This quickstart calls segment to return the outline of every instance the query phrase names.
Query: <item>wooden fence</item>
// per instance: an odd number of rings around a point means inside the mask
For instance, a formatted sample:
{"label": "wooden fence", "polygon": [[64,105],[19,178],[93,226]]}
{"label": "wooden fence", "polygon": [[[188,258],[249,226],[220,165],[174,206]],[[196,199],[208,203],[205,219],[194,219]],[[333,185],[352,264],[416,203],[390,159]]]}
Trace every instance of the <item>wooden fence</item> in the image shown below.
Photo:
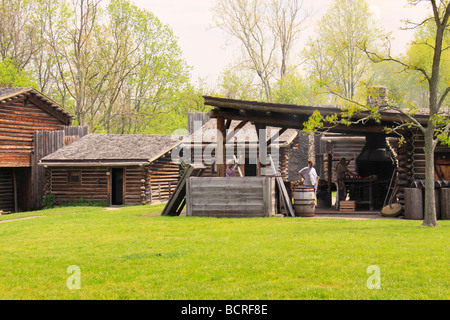
{"label": "wooden fence", "polygon": [[31,183],[29,199],[30,203],[29,205],[31,210],[41,208],[42,201],[44,196],[45,176],[45,168],[38,165],[39,161],[44,157],[52,153],[89,133],[88,127],[66,126],[62,130],[54,131],[35,131],[34,136],[34,146],[31,158]]}

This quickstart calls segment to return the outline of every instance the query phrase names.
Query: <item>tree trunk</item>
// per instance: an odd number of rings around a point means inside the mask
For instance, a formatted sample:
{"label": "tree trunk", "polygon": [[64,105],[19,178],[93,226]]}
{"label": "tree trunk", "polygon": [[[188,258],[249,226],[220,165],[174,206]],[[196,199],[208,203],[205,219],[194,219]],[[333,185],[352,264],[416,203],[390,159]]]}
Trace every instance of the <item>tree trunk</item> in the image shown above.
{"label": "tree trunk", "polygon": [[436,214],[435,199],[434,158],[435,143],[433,138],[435,129],[433,124],[429,123],[425,133],[425,145],[424,149],[425,153],[426,170],[425,171],[425,201],[424,216],[424,220],[422,225],[427,226],[437,226],[437,219]]}

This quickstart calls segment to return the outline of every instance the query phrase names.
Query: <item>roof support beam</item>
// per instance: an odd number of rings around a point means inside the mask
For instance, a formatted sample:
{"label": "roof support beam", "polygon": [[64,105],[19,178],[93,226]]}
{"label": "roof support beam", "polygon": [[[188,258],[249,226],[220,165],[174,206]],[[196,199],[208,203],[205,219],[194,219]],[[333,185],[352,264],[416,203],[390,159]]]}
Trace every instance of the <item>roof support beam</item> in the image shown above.
{"label": "roof support beam", "polygon": [[225,177],[226,175],[225,169],[226,157],[225,153],[226,135],[225,120],[223,116],[218,116],[217,119],[217,151],[216,149],[217,157],[216,161],[217,169],[217,177]]}

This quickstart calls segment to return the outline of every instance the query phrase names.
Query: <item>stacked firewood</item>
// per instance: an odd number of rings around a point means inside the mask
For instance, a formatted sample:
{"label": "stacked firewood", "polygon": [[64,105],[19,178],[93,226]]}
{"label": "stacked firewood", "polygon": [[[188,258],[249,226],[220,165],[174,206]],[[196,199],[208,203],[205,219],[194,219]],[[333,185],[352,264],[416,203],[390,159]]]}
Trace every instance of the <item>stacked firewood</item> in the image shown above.
{"label": "stacked firewood", "polygon": [[303,186],[303,182],[300,180],[295,181],[291,182],[291,190],[293,193],[294,189],[295,189],[299,187]]}

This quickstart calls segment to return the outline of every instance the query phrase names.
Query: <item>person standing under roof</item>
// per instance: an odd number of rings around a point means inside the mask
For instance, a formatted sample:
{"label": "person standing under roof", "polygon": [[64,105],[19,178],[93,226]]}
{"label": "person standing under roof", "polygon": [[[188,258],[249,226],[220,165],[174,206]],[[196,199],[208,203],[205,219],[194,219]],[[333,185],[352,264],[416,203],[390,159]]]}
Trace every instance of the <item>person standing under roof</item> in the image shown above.
{"label": "person standing under roof", "polygon": [[226,173],[226,177],[236,177],[236,173],[233,167],[234,163],[234,161],[232,160],[228,160],[226,164],[226,168],[225,173]]}
{"label": "person standing under roof", "polygon": [[303,185],[306,187],[310,187],[314,188],[315,193],[316,191],[316,186],[318,182],[318,178],[319,178],[316,171],[314,167],[313,168],[314,164],[312,161],[308,161],[308,166],[305,167],[300,170],[299,173],[303,180]]}
{"label": "person standing under roof", "polygon": [[351,160],[347,161],[346,158],[341,158],[341,159],[336,166],[337,179],[338,193],[338,197],[337,206],[340,201],[345,201],[347,197],[347,192],[345,182],[346,177],[349,176],[354,176],[355,174],[347,168]]}

